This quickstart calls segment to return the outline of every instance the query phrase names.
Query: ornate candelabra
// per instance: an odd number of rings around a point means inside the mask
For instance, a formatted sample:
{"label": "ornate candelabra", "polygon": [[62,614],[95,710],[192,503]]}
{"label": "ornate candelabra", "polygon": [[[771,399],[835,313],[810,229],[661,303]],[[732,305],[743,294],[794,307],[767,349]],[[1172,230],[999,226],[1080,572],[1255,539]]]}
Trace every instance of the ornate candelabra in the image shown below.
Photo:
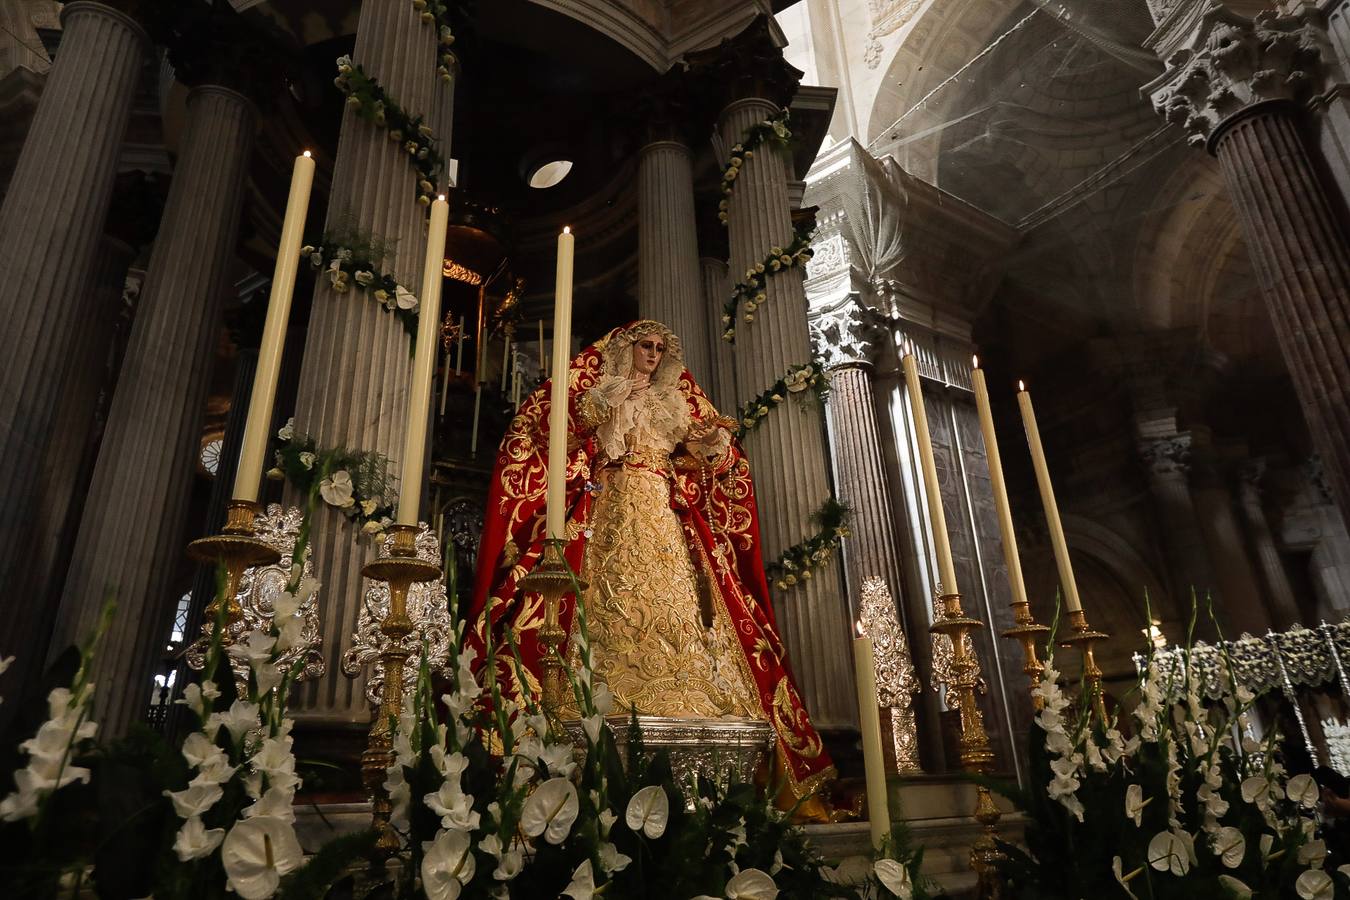
{"label": "ornate candelabra", "polygon": [[566,636],[559,623],[559,609],[562,595],[574,587],[584,591],[586,584],[571,569],[564,556],[565,542],[559,539],[547,539],[544,544],[540,558],[534,569],[520,580],[521,590],[543,594],[545,606],[545,618],[537,636],[542,648],[541,677],[544,709],[548,716],[557,719],[572,693],[565,670],[560,648]]}
{"label": "ornate candelabra", "polygon": [[1095,648],[1096,644],[1109,638],[1108,634],[1093,630],[1086,621],[1084,612],[1080,609],[1068,611],[1067,618],[1071,633],[1058,639],[1061,646],[1077,648],[1082,657],[1084,683],[1090,699],[1098,715],[1105,721],[1106,714],[1102,688],[1102,672],[1095,661]]}
{"label": "ornate candelabra", "polygon": [[220,604],[225,603],[225,626],[222,637],[228,644],[231,640],[229,626],[241,620],[243,613],[237,598],[241,578],[246,569],[256,566],[276,564],[281,558],[277,549],[258,537],[255,528],[255,520],[261,510],[258,502],[237,500],[230,500],[227,510],[227,518],[221,534],[204,537],[191,542],[187,549],[189,556],[201,562],[215,562],[223,565],[225,572],[225,584],[205,611],[206,621],[213,622],[220,613]]}
{"label": "ornate candelabra", "polygon": [[417,557],[416,548],[417,526],[397,525],[390,529],[391,538],[387,553],[363,567],[362,574],[366,577],[388,583],[390,598],[388,612],[379,628],[387,640],[381,654],[384,676],[380,702],[369,731],[367,747],[362,756],[363,782],[371,799],[373,827],[378,833],[376,851],[387,858],[399,849],[398,837],[390,822],[392,804],[383,786],[393,761],[392,724],[401,713],[404,689],[404,663],[410,654],[403,640],[414,628],[407,612],[407,596],[410,585],[419,582],[432,581],[440,577],[440,566]]}
{"label": "ornate candelabra", "polygon": [[[952,646],[951,664],[946,682],[949,705],[955,706],[959,714],[961,730],[958,748],[961,765],[966,771],[983,775],[991,771],[994,756],[976,699],[976,689],[980,679],[979,665],[967,637],[975,630],[984,627],[979,620],[969,617],[963,612],[960,594],[943,594],[938,597],[940,614],[930,629],[933,633],[947,636]],[[996,844],[997,825],[1001,815],[987,787],[977,784],[977,803],[973,816],[984,830],[972,845],[970,862],[977,875],[979,896],[985,900],[995,900],[1003,894],[998,867],[1002,856]]]}
{"label": "ornate candelabra", "polygon": [[[1041,681],[1044,665],[1037,657],[1036,644],[1050,631],[1049,627],[1036,623],[1030,609],[1029,603],[1024,600],[1012,604],[1014,615],[1014,627],[1001,633],[1004,638],[1015,640],[1022,645],[1024,660],[1023,672],[1027,675],[1030,689],[1034,691]],[[1033,707],[1039,711],[1043,705],[1043,701],[1038,696],[1033,694]]]}

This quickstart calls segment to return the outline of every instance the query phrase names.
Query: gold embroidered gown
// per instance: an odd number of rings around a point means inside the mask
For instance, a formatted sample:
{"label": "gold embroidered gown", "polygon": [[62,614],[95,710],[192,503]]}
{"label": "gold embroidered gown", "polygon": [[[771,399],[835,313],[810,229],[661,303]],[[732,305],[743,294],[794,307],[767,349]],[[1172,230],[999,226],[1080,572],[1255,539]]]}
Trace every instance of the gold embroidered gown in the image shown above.
{"label": "gold embroidered gown", "polygon": [[[688,438],[690,421],[684,400],[673,385],[656,383],[634,398],[627,378],[607,375],[593,388],[588,399],[596,417],[603,419],[597,430],[604,457],[594,477],[598,488],[582,566],[593,666],[598,678],[609,686],[621,711],[634,705],[640,714],[679,717],[763,717],[752,679],[723,604],[709,599],[700,602],[699,579],[685,534],[671,504],[672,452]],[[687,447],[703,449],[696,441],[689,441]]]}

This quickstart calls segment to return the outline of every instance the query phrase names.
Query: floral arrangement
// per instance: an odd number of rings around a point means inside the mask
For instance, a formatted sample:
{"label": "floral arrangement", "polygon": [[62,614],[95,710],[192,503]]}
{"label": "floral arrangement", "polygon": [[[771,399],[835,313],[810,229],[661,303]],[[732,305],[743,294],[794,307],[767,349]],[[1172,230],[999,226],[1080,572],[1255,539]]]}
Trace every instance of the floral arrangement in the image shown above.
{"label": "floral arrangement", "polygon": [[422,116],[409,114],[358,64],[353,63],[349,55],[337,59],[338,74],[334,83],[347,97],[347,102],[364,119],[386,129],[390,140],[400,143],[418,174],[417,191],[417,202],[425,207],[429,206],[436,193],[436,185],[444,168],[444,160],[437,149],[431,128],[424,123]]}
{"label": "floral arrangement", "polygon": [[419,299],[393,276],[380,271],[381,263],[391,248],[389,243],[354,227],[345,225],[324,234],[317,244],[302,246],[301,252],[313,269],[326,271],[334,292],[341,294],[351,289],[352,283],[398,319],[411,341],[415,342],[418,321]]}
{"label": "floral arrangement", "polygon": [[728,161],[723,170],[721,181],[721,191],[724,196],[719,203],[719,219],[724,225],[728,222],[729,201],[736,181],[746,160],[753,158],[754,152],[766,143],[771,142],[780,146],[787,146],[792,136],[789,126],[790,109],[784,108],[772,117],[751,127],[744,140],[732,146],[728,154]]}
{"label": "floral arrangement", "polygon": [[790,396],[794,395],[801,399],[812,398],[822,403],[827,399],[829,391],[829,377],[823,365],[817,359],[809,363],[791,367],[786,374],[760,395],[744,404],[738,411],[739,423],[735,430],[736,436],[741,437],[756,428],[767,415]]}
{"label": "floral arrangement", "polygon": [[812,516],[811,521],[821,529],[813,536],[785,550],[776,561],[766,566],[766,573],[773,584],[780,590],[785,590],[813,577],[813,572],[826,564],[831,558],[840,541],[849,535],[848,523],[851,513],[850,508],[836,498],[830,496]]}
{"label": "floral arrangement", "polygon": [[[278,432],[279,443],[276,452],[276,466],[267,473],[270,479],[288,481],[305,499],[304,514],[292,559],[303,560],[309,537],[312,511],[319,500],[339,510],[350,520],[358,524],[362,535],[378,541],[393,522],[395,510],[391,497],[393,493],[387,458],[375,451],[353,451],[342,448],[322,449],[312,437],[296,434],[292,417]],[[299,581],[298,567],[292,567],[292,587]]]}
{"label": "floral arrangement", "polygon": [[455,43],[455,37],[452,27],[452,15],[449,3],[442,0],[412,0],[412,5],[420,14],[421,23],[436,26],[438,33],[438,74],[445,83],[450,82],[455,59],[449,48]]}
{"label": "floral arrangement", "polygon": [[745,310],[741,317],[745,323],[753,322],[757,308],[767,300],[766,286],[768,276],[798,266],[804,266],[812,256],[810,230],[799,228],[788,246],[771,248],[765,260],[746,272],[745,279],[734,286],[731,297],[724,306],[721,320],[723,328],[722,338],[729,343],[735,343],[737,314],[741,304],[745,304]]}
{"label": "floral arrangement", "polygon": [[1277,731],[1255,740],[1249,718],[1254,696],[1227,671],[1230,690],[1216,702],[1202,700],[1200,672],[1188,662],[1180,671],[1148,662],[1138,684],[1138,704],[1126,725],[1103,716],[1097,705],[1082,697],[1076,702],[1064,696],[1052,656],[1034,693],[1041,705],[1031,730],[1032,789],[1024,793],[1006,791],[1030,816],[1025,850],[1005,844],[1005,871],[1014,897],[1065,898],[1124,896],[1135,898],[1299,897],[1303,900],[1328,900],[1350,894],[1350,865],[1328,872],[1326,843],[1315,835],[1319,789],[1310,775],[1288,776],[1279,760]]}

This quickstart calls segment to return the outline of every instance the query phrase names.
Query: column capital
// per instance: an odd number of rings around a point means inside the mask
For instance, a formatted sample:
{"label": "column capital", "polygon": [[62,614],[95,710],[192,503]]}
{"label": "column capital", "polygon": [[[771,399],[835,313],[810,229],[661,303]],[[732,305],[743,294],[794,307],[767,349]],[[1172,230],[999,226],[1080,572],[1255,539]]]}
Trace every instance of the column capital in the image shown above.
{"label": "column capital", "polygon": [[192,4],[175,5],[170,13],[159,11],[147,20],[153,39],[165,46],[176,80],[197,89],[213,86],[229,89],[260,104],[268,104],[284,82],[284,70],[288,56],[271,43],[266,36],[229,5],[212,3],[208,5]]}
{"label": "column capital", "polygon": [[140,38],[147,51],[151,45],[151,39],[142,23],[142,3],[125,0],[118,2],[94,2],[94,0],[79,0],[63,4],[59,16],[63,27],[67,27],[70,20],[79,15],[100,15],[118,22]]}
{"label": "column capital", "polygon": [[786,107],[792,99],[804,73],[788,63],[783,56],[782,47],[776,39],[771,19],[766,15],[760,15],[738,34],[724,40],[715,47],[689,54],[687,58],[689,67],[708,97],[724,107],[738,100],[752,97],[765,99],[780,107]]}
{"label": "column capital", "polygon": [[712,126],[711,118],[697,101],[697,87],[692,76],[682,68],[677,66],[671,68],[636,96],[632,111],[640,144],[643,148],[664,143],[674,143],[690,148],[707,138]]}
{"label": "column capital", "polygon": [[1192,453],[1192,436],[1188,433],[1184,432],[1169,436],[1140,438],[1137,444],[1141,459],[1152,474],[1161,476],[1178,475],[1186,476],[1190,469]]}
{"label": "column capital", "polygon": [[1188,132],[1190,144],[1207,146],[1211,151],[1230,120],[1260,104],[1297,101],[1312,91],[1322,74],[1321,48],[1323,33],[1312,14],[1281,15],[1266,10],[1252,19],[1237,15],[1215,0],[1199,9],[1185,29],[1160,27],[1148,43],[1166,59],[1167,71],[1141,89],[1159,115]]}
{"label": "column capital", "polygon": [[884,333],[879,326],[875,312],[864,306],[856,295],[851,295],[844,303],[828,311],[811,313],[811,333],[813,348],[826,367],[831,370],[849,367],[872,367],[881,343],[879,339]]}

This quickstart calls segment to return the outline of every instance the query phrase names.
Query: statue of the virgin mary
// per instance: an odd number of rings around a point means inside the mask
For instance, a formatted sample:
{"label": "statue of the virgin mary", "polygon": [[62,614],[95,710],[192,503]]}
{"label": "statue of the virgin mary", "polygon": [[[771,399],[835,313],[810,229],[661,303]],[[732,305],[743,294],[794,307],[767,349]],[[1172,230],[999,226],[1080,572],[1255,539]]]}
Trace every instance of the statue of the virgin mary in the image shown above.
{"label": "statue of the virgin mary", "polygon": [[[786,666],[785,650],[776,629],[761,556],[757,509],[748,461],[728,427],[685,367],[679,340],[664,324],[646,320],[613,330],[571,360],[569,375],[566,559],[587,583],[583,593],[595,678],[608,686],[620,710],[635,708],[640,715],[697,718],[739,717],[769,721],[776,734],[776,769],[784,778],[789,800],[814,794],[835,773]],[[544,616],[542,595],[518,590],[518,583],[538,562],[545,537],[545,503],[550,385],[546,383],[524,401],[511,423],[497,455],[478,558],[471,614],[479,646],[488,639],[482,613],[492,598],[492,641],[503,641],[503,629],[511,628],[525,665],[524,684],[512,665],[501,665],[499,679],[518,700],[526,692],[538,695],[541,652],[538,635]],[[565,633],[575,637],[573,596],[563,597],[559,621]]]}

